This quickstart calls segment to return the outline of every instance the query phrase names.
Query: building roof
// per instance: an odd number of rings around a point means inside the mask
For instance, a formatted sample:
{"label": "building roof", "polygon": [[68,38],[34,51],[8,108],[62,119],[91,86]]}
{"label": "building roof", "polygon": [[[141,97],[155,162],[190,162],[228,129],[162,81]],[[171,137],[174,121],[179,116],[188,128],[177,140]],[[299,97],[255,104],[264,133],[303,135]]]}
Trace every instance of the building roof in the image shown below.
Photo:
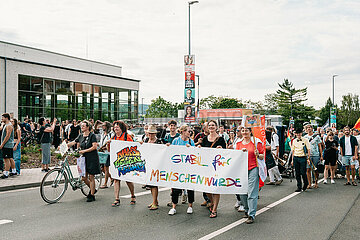
{"label": "building roof", "polygon": [[133,79],[127,78],[122,77],[122,67],[105,63],[90,60],[71,56],[54,52],[31,47],[21,45],[2,41],[0,41],[0,57],[5,58],[11,60],[43,65],[65,69],[90,73],[101,74],[99,75],[114,77],[132,81],[140,82],[140,80]]}

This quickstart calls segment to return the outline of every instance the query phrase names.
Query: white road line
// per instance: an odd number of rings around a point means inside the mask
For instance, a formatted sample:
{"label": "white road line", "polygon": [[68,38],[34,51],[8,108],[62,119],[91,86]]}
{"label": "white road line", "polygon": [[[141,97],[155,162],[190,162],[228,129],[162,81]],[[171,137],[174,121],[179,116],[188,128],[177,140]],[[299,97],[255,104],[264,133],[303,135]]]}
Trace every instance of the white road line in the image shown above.
{"label": "white road line", "polygon": [[14,222],[12,220],[8,220],[4,219],[5,220],[0,220],[0,225],[10,223]]}
{"label": "white road line", "polygon": [[[211,239],[233,228],[239,225],[240,225],[246,221],[246,219],[241,219],[224,227],[201,238],[198,240],[206,240]],[[280,204],[300,194],[300,192],[295,192],[265,207],[264,207],[257,211],[256,216],[257,216],[263,213]],[[317,182],[320,183],[324,181],[324,178],[320,180]]]}
{"label": "white road line", "polygon": [[[141,196],[149,194],[151,194],[151,191],[149,190],[147,191],[146,191],[135,193],[136,196]],[[158,191],[160,192],[172,189],[170,188],[160,188]],[[127,195],[120,196],[120,198],[131,198],[131,194]]]}

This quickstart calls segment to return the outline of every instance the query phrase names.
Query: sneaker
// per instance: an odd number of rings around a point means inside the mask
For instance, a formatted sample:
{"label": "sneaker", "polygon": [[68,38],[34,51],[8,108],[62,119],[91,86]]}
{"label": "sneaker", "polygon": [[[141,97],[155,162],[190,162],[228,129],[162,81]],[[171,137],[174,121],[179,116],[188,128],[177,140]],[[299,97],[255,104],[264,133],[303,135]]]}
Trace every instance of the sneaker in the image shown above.
{"label": "sneaker", "polygon": [[322,183],[327,184],[327,180],[323,180],[325,181]]}
{"label": "sneaker", "polygon": [[280,185],[283,181],[283,179],[281,179],[277,181],[276,180],[275,185]]}
{"label": "sneaker", "polygon": [[182,197],[182,204],[185,204],[187,201],[187,195],[184,194]]}
{"label": "sneaker", "polygon": [[41,172],[46,172],[46,169],[42,169]]}
{"label": "sneaker", "polygon": [[9,177],[3,174],[0,178],[3,179],[5,179]]}
{"label": "sneaker", "polygon": [[238,208],[238,212],[245,212],[245,209],[243,205],[240,205]]}
{"label": "sneaker", "polygon": [[167,203],[168,208],[169,207],[172,207],[172,202],[171,201]]}
{"label": "sneaker", "polygon": [[193,212],[193,208],[192,207],[188,207],[187,212],[187,214],[192,214]]}
{"label": "sneaker", "polygon": [[245,220],[246,224],[250,224],[254,223],[254,220],[250,215],[246,221]]}
{"label": "sneaker", "polygon": [[331,184],[335,184],[335,182],[332,178],[331,180]]}
{"label": "sneaker", "polygon": [[173,208],[172,207],[168,213],[170,215],[175,215],[176,213],[176,209]]}
{"label": "sneaker", "polygon": [[[296,192],[301,192],[301,189],[299,188],[294,191]],[[305,188],[304,192],[306,190]]]}
{"label": "sneaker", "polygon": [[234,206],[235,209],[240,208],[238,207],[242,204],[241,203],[240,201],[237,201]]}
{"label": "sneaker", "polygon": [[244,214],[243,218],[249,218],[248,213],[246,212],[244,212]]}
{"label": "sneaker", "polygon": [[87,198],[87,202],[90,202],[95,201],[95,197],[96,196],[92,195],[89,194]]}
{"label": "sneaker", "polygon": [[10,171],[9,176],[16,176],[17,174],[17,172],[13,173],[11,172]]}

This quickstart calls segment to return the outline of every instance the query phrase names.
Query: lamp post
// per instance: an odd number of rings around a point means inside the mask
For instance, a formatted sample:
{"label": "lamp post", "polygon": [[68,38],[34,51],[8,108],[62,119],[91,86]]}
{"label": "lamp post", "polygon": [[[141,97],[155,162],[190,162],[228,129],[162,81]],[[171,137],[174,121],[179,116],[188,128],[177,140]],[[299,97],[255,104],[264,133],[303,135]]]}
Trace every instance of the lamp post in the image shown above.
{"label": "lamp post", "polygon": [[142,123],[144,123],[144,104],[143,101],[144,103],[144,98],[142,98]]}
{"label": "lamp post", "polygon": [[332,96],[333,94],[332,98],[333,106],[335,106],[335,102],[334,93],[335,92],[334,87],[334,81],[336,76],[339,76],[337,75],[333,75],[332,78]]}
{"label": "lamp post", "polygon": [[199,115],[200,107],[199,109],[200,104],[200,100],[198,99],[200,99],[199,90],[199,75],[195,75],[196,78],[197,76],[198,82],[198,92],[197,97],[198,95],[197,108],[197,114],[198,124],[199,122]]}
{"label": "lamp post", "polygon": [[189,41],[188,48],[189,46],[188,52],[190,56],[191,54],[191,32],[190,28],[191,30],[190,25],[190,8],[192,4],[199,3],[199,1],[189,1],[188,3],[189,13],[189,17],[188,15],[189,19],[189,24],[188,22],[189,26],[188,28],[189,30]]}

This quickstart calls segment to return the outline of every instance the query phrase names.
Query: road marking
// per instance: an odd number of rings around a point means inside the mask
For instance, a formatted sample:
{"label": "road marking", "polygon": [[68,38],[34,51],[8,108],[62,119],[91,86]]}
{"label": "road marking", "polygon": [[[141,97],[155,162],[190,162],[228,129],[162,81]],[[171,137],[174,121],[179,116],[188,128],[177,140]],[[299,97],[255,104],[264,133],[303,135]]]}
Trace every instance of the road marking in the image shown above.
{"label": "road marking", "polygon": [[[243,218],[222,228],[203,237],[198,240],[206,240],[211,239],[233,228],[240,225],[246,221],[247,220]],[[267,206],[260,209],[256,212],[256,216],[257,216],[263,213],[280,204],[296,196],[302,192],[295,192],[275,202],[270,204]],[[324,181],[324,178],[320,180],[317,182],[320,183]]]}
{"label": "road marking", "polygon": [[[135,193],[136,196],[141,196],[149,194],[151,194],[151,192],[149,189],[148,191],[138,192],[140,193]],[[170,190],[172,188],[161,188],[157,191],[159,192],[166,191],[166,190]],[[131,198],[132,195],[130,194],[129,195],[125,195],[119,197],[121,198]]]}
{"label": "road marking", "polygon": [[12,220],[8,220],[4,219],[5,220],[0,220],[0,225],[10,223],[14,222]]}

